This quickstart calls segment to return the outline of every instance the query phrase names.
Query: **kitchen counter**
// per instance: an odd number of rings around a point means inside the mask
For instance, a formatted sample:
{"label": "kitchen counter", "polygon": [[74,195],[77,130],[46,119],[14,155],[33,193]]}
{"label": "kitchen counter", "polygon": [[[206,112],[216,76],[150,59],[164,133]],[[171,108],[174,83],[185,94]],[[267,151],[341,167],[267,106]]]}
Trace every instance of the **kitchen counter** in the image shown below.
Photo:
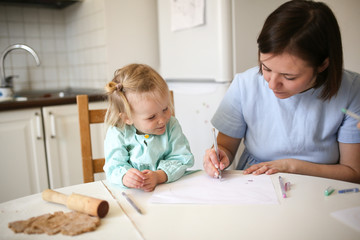
{"label": "kitchen counter", "polygon": [[3,111],[21,109],[39,107],[59,105],[70,104],[76,103],[76,95],[83,94],[88,94],[90,102],[101,101],[106,101],[106,95],[103,91],[95,89],[86,89],[66,88],[68,89],[56,90],[27,91],[17,92],[13,95],[15,96],[14,100],[0,102],[0,111]]}

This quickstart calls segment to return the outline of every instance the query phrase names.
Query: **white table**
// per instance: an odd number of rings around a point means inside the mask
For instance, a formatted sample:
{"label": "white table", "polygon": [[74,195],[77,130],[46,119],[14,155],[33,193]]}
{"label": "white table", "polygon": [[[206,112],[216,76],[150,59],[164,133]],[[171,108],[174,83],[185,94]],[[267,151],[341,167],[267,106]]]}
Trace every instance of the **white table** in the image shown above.
{"label": "white table", "polygon": [[[165,239],[270,239],[335,239],[360,239],[360,233],[332,217],[329,213],[349,208],[360,207],[360,193],[339,194],[335,192],[329,197],[324,196],[324,191],[329,185],[337,189],[351,188],[356,187],[360,188],[360,184],[357,184],[329,179],[284,173],[271,175],[274,187],[279,199],[280,204],[276,205],[203,205],[181,204],[152,204],[147,203],[152,194],[133,189],[119,189],[109,188],[116,199],[114,199],[101,182],[88,183],[59,189],[57,191],[67,194],[74,192],[108,200],[110,206],[110,210],[107,216],[102,219],[101,225],[96,231],[76,236],[70,239],[123,239],[142,239],[141,235],[146,239],[154,240]],[[14,234],[7,226],[8,222],[25,219],[45,213],[57,211],[67,211],[64,206],[43,202],[40,193],[0,204],[0,239],[50,239],[46,234],[36,235]],[[292,183],[292,187],[288,194],[288,198],[282,199],[278,179],[279,174]],[[141,216],[121,195],[122,191],[126,191],[145,213]],[[59,239],[70,238],[59,234],[51,237],[51,239]],[[206,173],[202,171],[185,177],[189,177]],[[128,219],[123,210],[127,213],[132,222]],[[137,228],[132,225],[133,221]]]}
{"label": "white table", "polygon": [[63,205],[47,202],[43,200],[41,194],[36,194],[10,201],[0,204],[0,239],[34,239],[38,240],[45,239],[81,239],[88,240],[93,239],[95,240],[104,239],[108,240],[113,239],[141,239],[138,234],[134,229],[130,221],[126,218],[115,200],[114,200],[101,181],[77,185],[58,189],[56,191],[66,194],[76,193],[107,200],[110,206],[109,211],[105,218],[101,218],[101,225],[93,232],[82,234],[75,236],[67,236],[60,234],[50,236],[46,234],[39,234],[29,235],[21,233],[15,234],[12,230],[8,228],[8,222],[20,220],[25,220],[31,217],[38,216],[47,213],[52,213],[58,211],[62,211],[66,212],[70,211]]}

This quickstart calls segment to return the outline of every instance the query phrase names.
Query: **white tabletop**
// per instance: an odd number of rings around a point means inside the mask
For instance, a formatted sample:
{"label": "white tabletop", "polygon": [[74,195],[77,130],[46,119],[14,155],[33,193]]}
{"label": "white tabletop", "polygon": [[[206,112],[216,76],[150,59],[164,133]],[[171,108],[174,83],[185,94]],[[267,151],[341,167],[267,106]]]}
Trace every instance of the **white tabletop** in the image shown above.
{"label": "white tabletop", "polygon": [[[360,207],[360,193],[339,194],[335,192],[329,197],[324,196],[324,190],[329,186],[338,189],[352,188],[356,187],[360,188],[360,184],[357,184],[329,179],[299,175],[281,173],[270,175],[280,204],[264,205],[204,205],[182,204],[152,204],[148,201],[153,194],[133,189],[116,189],[108,187],[116,199],[115,201],[102,182],[96,182],[57,189],[57,191],[67,194],[74,192],[107,200],[110,205],[110,210],[107,216],[102,219],[101,225],[96,231],[72,237],[64,236],[60,234],[51,237],[51,239],[102,239],[204,239],[316,239],[360,239],[360,232],[348,226],[331,216],[331,212],[351,208]],[[19,220],[23,220],[46,213],[58,211],[68,211],[64,206],[43,201],[40,193],[0,204],[0,239],[50,239],[46,234],[36,235],[15,234],[7,226],[8,222]],[[291,189],[285,199],[281,197],[278,181],[279,174],[292,183]],[[140,216],[121,194],[122,190],[128,193],[142,210],[144,214]],[[206,173],[202,171],[185,177],[191,177]]]}
{"label": "white tabletop", "polygon": [[45,239],[81,239],[88,240],[93,239],[95,240],[104,239],[108,240],[113,239],[124,239],[141,239],[138,234],[134,229],[130,221],[126,218],[115,200],[114,200],[101,181],[98,182],[76,185],[69,187],[58,189],[56,191],[66,194],[77,193],[108,201],[109,205],[109,211],[105,218],[101,218],[101,225],[93,232],[86,233],[75,236],[67,236],[60,234],[50,236],[46,234],[37,234],[29,235],[21,233],[15,234],[12,230],[8,228],[8,223],[13,221],[22,220],[48,213],[53,213],[57,211],[62,211],[67,212],[71,211],[62,205],[43,201],[41,194],[36,194],[10,201],[0,204],[0,239],[34,239],[38,240]]}

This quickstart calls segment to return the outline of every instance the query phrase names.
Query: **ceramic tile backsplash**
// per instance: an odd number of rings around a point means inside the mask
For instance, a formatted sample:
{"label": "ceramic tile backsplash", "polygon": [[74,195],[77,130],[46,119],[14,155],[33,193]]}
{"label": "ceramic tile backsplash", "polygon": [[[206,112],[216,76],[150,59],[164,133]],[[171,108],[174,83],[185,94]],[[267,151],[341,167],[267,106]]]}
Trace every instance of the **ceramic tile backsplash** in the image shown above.
{"label": "ceramic tile backsplash", "polygon": [[67,44],[69,52],[69,75],[70,85],[73,87],[90,87],[103,88],[107,80],[106,77],[107,76],[106,71],[107,65],[105,28],[104,1],[88,0],[80,4],[73,5],[65,9]]}
{"label": "ceramic tile backsplash", "polygon": [[17,76],[14,80],[14,87],[16,91],[23,90],[38,90],[71,87],[96,88],[102,88],[107,81],[106,76],[107,64],[106,45],[104,0],[86,0],[63,9],[59,10],[24,6],[25,7],[0,4],[0,52],[3,52],[5,48],[12,44],[19,43],[25,44],[33,48],[40,58],[41,65],[37,67],[34,58],[27,52],[23,50],[15,50],[10,52],[5,59],[5,71],[7,76],[12,75]]}

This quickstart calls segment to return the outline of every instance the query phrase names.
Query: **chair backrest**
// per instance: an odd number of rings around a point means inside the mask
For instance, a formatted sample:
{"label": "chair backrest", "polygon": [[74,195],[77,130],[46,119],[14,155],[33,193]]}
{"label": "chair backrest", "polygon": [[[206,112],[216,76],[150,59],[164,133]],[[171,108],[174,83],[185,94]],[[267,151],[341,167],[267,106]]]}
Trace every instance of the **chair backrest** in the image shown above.
{"label": "chair backrest", "polygon": [[[81,151],[82,157],[83,175],[83,179],[84,183],[90,182],[94,182],[94,174],[104,172],[103,167],[105,163],[105,158],[94,158],[92,153],[91,136],[91,131],[90,124],[95,124],[104,123],[106,111],[106,109],[98,109],[90,110],[89,107],[88,95],[77,95],[76,97],[78,108],[79,121],[80,133]],[[174,105],[174,100],[173,91],[170,91],[170,99]],[[175,116],[175,110],[172,115]]]}
{"label": "chair backrest", "polygon": [[105,158],[99,158],[95,159],[93,158],[91,142],[91,135],[90,124],[94,124],[103,123],[105,118],[106,109],[89,110],[88,95],[77,95],[76,100],[77,98],[78,111],[79,117],[80,137],[82,158],[83,174],[83,179],[84,183],[90,182],[94,182],[94,174],[97,173],[103,172],[103,167],[105,163]]}

